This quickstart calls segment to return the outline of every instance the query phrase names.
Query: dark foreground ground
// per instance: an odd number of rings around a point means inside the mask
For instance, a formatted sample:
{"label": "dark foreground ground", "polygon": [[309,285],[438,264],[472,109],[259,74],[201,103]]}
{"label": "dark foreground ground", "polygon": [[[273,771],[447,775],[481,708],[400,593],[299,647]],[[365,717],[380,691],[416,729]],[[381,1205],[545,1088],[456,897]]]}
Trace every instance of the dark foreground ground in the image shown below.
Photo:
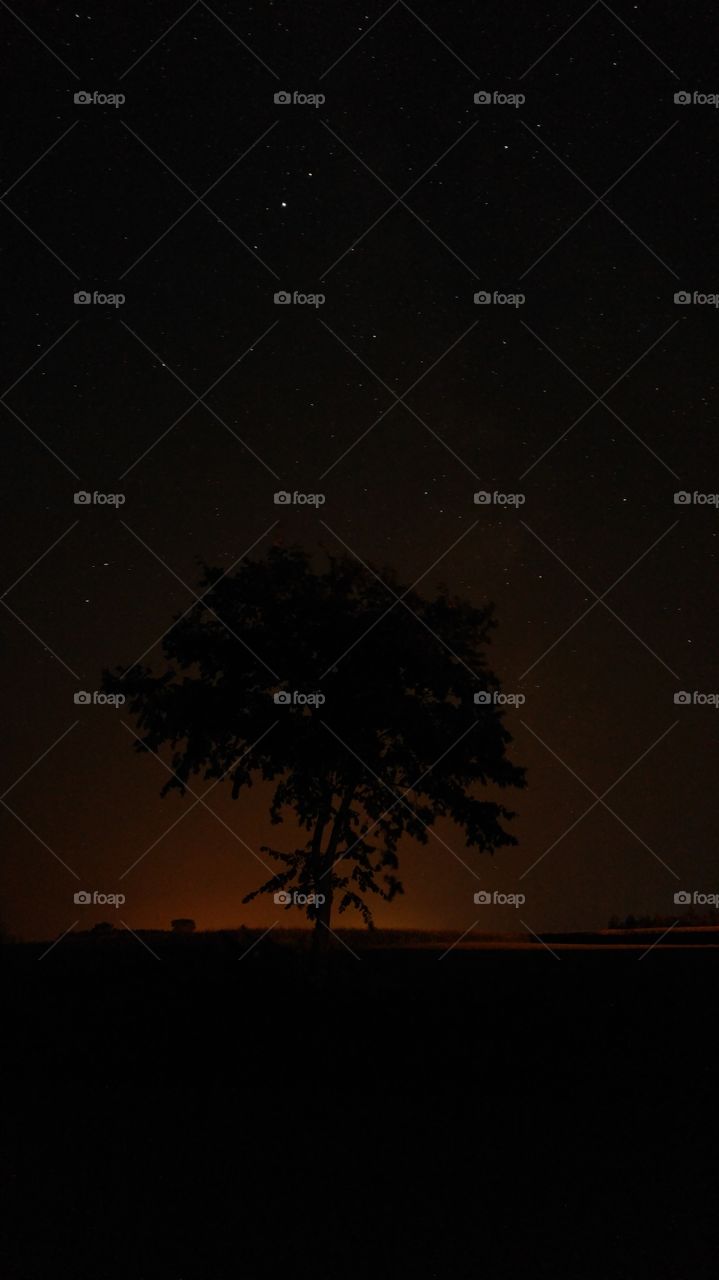
{"label": "dark foreground ground", "polygon": [[302,956],[262,944],[242,959],[235,939],[206,946],[192,944],[159,943],[156,958],[139,945],[60,946],[39,964],[37,947],[10,947],[4,959],[2,1011],[6,1114],[3,1164],[4,1274],[25,1280],[66,1274],[82,1280],[211,1280],[299,1275],[468,1278],[477,1276],[631,1280],[716,1276],[716,1034],[719,951],[657,947],[640,961],[635,953],[611,949],[562,951],[453,951],[440,962],[433,950],[374,950],[357,959],[340,950],[326,976],[312,975]]}

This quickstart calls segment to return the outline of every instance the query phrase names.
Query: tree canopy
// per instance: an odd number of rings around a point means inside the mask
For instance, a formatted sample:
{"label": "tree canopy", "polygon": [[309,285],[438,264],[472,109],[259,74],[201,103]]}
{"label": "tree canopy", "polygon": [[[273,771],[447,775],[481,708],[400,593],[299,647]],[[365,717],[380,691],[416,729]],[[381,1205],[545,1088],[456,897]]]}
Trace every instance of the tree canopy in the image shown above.
{"label": "tree canopy", "polygon": [[510,761],[506,752],[511,738],[495,701],[477,706],[474,693],[500,689],[485,656],[495,622],[492,606],[479,607],[442,589],[431,599],[400,585],[391,570],[376,573],[349,556],[329,557],[319,568],[301,548],[273,547],[264,558],[246,561],[232,574],[204,565],[196,604],[173,624],[162,641],[165,665],[159,673],[141,665],[105,673],[105,688],[124,692],[138,728],[138,750],[168,751],[173,773],[162,792],[186,791],[192,777],[227,780],[234,799],[259,779],[273,784],[270,812],[273,824],[294,816],[293,839],[286,848],[262,847],[278,870],[243,901],[262,893],[282,894],[280,905],[301,903],[316,926],[329,926],[333,902],[341,913],[352,906],[371,924],[373,897],[390,901],[403,890],[397,872],[399,842],[404,835],[425,844],[436,820],[447,817],[463,831],[466,847],[490,853],[517,840],[502,825],[515,816],[503,803],[482,796],[482,788],[524,787],[524,770]]}

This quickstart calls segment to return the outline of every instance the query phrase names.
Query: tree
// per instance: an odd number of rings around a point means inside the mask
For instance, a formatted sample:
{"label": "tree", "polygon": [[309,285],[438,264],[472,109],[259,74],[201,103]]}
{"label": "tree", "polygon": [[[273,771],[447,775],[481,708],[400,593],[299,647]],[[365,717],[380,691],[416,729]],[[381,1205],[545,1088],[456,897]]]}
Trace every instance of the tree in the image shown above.
{"label": "tree", "polygon": [[302,902],[319,938],[330,926],[333,906],[356,909],[368,925],[372,923],[371,896],[390,901],[403,889],[397,874],[399,840],[404,834],[424,843],[438,818],[449,818],[463,831],[466,847],[489,852],[517,842],[501,824],[515,815],[497,801],[475,794],[482,786],[524,787],[524,770],[510,762],[505,751],[511,739],[495,701],[477,706],[472,695],[499,690],[484,653],[495,624],[492,606],[478,607],[441,589],[433,600],[401,587],[388,569],[380,576],[348,556],[330,557],[318,568],[300,548],[273,547],[263,559],[248,561],[231,575],[204,565],[198,603],[174,623],[162,642],[167,666],[159,675],[140,665],[105,673],[105,689],[126,694],[130,711],[137,719],[139,751],[170,749],[173,774],[161,793],[186,790],[193,775],[229,781],[233,799],[260,779],[274,784],[269,814],[276,825],[292,812],[301,837],[293,848],[262,848],[280,867],[243,901],[264,893],[282,894],[280,901]]}

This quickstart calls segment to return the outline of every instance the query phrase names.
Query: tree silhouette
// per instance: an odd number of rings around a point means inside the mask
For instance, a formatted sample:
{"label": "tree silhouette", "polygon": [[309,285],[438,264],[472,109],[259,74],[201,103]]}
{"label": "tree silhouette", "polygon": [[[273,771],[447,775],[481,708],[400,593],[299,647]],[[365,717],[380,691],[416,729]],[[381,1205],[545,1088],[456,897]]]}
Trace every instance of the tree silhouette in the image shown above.
{"label": "tree silhouette", "polygon": [[170,749],[173,775],[161,792],[185,791],[193,775],[230,782],[233,799],[259,779],[274,783],[269,813],[274,824],[290,813],[307,839],[288,849],[261,848],[280,866],[245,902],[265,892],[302,902],[318,936],[330,925],[333,904],[342,913],[352,906],[371,925],[371,896],[390,901],[403,889],[397,876],[399,840],[405,834],[425,844],[437,818],[449,818],[463,830],[466,846],[488,852],[517,842],[500,824],[515,815],[501,804],[474,794],[485,785],[524,787],[524,770],[510,762],[505,753],[511,738],[494,701],[475,705],[474,693],[499,690],[484,653],[495,623],[492,606],[481,609],[442,590],[433,600],[401,587],[388,569],[380,575],[347,556],[327,558],[319,569],[300,548],[273,547],[263,559],[249,561],[230,575],[204,565],[198,602],[175,622],[162,641],[167,667],[158,676],[142,665],[105,673],[105,689],[124,693],[138,726],[138,751]]}

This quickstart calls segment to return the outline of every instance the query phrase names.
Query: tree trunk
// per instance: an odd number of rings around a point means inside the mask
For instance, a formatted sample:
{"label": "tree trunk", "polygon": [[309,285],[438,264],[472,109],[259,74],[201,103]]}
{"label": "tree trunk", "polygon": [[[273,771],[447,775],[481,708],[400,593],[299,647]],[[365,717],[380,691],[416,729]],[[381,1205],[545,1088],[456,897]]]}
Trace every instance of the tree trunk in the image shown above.
{"label": "tree trunk", "polygon": [[[350,783],[345,789],[340,806],[334,820],[327,849],[323,856],[320,852],[321,837],[326,823],[326,818],[322,820],[322,829],[318,823],[313,840],[313,854],[317,855],[316,867],[321,868],[314,881],[314,891],[323,896],[324,900],[319,906],[315,922],[313,937],[312,955],[325,954],[328,949],[331,931],[330,927],[333,897],[332,876],[332,868],[337,856],[337,850],[344,831],[355,790],[355,783]],[[315,850],[315,840],[319,832],[319,843]]]}

